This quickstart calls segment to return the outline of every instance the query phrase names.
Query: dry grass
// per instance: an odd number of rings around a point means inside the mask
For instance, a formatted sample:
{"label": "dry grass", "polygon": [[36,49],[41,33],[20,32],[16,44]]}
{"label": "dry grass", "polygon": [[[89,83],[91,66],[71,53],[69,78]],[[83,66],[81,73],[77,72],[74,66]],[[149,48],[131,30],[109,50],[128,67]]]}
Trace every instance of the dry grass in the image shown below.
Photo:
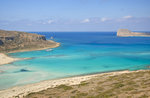
{"label": "dry grass", "polygon": [[82,82],[78,85],[69,86],[67,85],[61,85],[57,87],[53,88],[49,88],[49,89],[34,93],[31,93],[24,98],[150,98],[150,71],[148,70],[146,71],[142,71],[138,72],[128,73],[120,75],[110,76],[96,77],[90,80]]}

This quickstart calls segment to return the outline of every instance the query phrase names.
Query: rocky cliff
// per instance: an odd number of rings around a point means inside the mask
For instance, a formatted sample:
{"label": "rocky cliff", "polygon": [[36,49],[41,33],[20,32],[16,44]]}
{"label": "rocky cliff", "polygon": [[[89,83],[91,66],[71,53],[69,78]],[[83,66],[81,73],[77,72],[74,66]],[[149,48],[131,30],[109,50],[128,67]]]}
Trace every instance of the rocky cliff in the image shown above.
{"label": "rocky cliff", "polygon": [[134,32],[129,31],[131,30],[125,29],[119,29],[117,32],[117,36],[124,37],[128,37],[137,36],[146,37],[150,37],[150,33],[146,33]]}
{"label": "rocky cliff", "polygon": [[46,36],[36,34],[23,32],[13,31],[8,31],[0,30],[0,52],[7,52],[20,51],[24,50],[22,51],[31,50],[36,50],[46,48],[52,48],[57,47],[59,43],[52,41],[47,41],[45,37]]}

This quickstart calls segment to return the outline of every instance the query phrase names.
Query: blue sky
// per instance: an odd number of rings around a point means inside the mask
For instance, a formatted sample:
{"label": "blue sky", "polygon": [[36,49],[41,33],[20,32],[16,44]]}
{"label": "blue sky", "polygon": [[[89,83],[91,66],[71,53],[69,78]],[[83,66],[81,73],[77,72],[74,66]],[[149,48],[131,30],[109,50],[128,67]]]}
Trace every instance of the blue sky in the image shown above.
{"label": "blue sky", "polygon": [[0,29],[10,30],[31,31],[115,31],[120,28],[125,28],[136,31],[150,31],[150,0],[0,0],[0,5],[1,3],[0,10]]}

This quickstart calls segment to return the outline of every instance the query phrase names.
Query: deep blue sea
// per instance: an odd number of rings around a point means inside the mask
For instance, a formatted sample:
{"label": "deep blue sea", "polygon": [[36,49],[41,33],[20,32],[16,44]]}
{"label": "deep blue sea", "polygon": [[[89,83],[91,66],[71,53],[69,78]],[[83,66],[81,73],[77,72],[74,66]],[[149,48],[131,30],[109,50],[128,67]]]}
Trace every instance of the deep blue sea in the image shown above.
{"label": "deep blue sea", "polygon": [[31,32],[33,33],[37,33],[43,35],[45,35],[48,40],[52,36],[54,37],[54,41],[61,43],[61,46],[53,49],[40,50],[40,51],[21,52],[8,54],[9,55],[13,57],[22,58],[28,58],[32,57],[32,59],[25,60],[21,61],[17,61],[10,64],[5,64],[7,65],[0,66],[0,70],[4,72],[0,74],[0,89],[4,89],[9,88],[15,86],[38,82],[44,80],[60,78],[73,76],[78,75],[97,73],[121,70],[133,70],[148,69],[147,66],[150,66],[150,37],[118,37],[116,36],[116,32]]}

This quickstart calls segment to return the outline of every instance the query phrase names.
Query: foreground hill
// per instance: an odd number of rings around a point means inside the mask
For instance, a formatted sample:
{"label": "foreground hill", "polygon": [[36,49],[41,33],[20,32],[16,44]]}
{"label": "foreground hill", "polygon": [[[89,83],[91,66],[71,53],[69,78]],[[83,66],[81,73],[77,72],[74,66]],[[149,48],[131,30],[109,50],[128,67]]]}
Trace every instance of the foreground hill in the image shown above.
{"label": "foreground hill", "polygon": [[0,52],[16,52],[23,51],[38,50],[49,48],[54,48],[60,45],[59,44],[59,43],[49,40],[46,40],[45,36],[36,34],[28,33],[24,32],[12,31],[8,31],[0,30]]}
{"label": "foreground hill", "polygon": [[129,31],[131,30],[125,29],[119,29],[117,32],[117,36],[124,37],[128,37],[137,36],[146,37],[150,37],[150,33],[146,33],[134,32]]}
{"label": "foreground hill", "polygon": [[105,74],[102,76],[98,76],[89,80],[81,82],[80,84],[76,85],[60,85],[54,88],[49,88],[49,89],[38,92],[35,92],[31,93],[24,97],[25,98],[150,98],[150,71],[148,70],[146,71],[139,71],[135,72],[127,73],[111,76]]}

